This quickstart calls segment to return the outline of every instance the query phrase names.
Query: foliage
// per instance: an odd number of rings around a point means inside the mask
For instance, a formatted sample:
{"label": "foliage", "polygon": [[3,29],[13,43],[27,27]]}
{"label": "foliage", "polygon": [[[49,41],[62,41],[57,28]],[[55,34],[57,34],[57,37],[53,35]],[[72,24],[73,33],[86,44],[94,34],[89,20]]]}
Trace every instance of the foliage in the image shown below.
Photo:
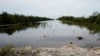
{"label": "foliage", "polygon": [[67,21],[71,21],[79,23],[82,22],[80,23],[85,23],[89,24],[87,23],[96,24],[100,24],[100,13],[96,12],[94,12],[93,15],[89,16],[88,18],[80,17],[67,16],[65,16],[58,18],[58,20]]}
{"label": "foliage", "polygon": [[0,49],[0,56],[9,56],[9,54],[13,53],[12,48],[14,48],[14,46],[12,45],[8,45]]}
{"label": "foliage", "polygon": [[[76,25],[81,27],[85,27],[90,30],[90,33],[93,33],[94,34],[94,33],[100,32],[100,13],[96,12],[93,13],[93,15],[89,16],[88,18],[84,18],[84,17],[74,17],[72,16],[72,18],[71,17],[69,18],[69,16],[65,16],[58,18],[58,20],[61,20],[62,23],[64,23],[64,24],[66,23],[70,25]],[[71,19],[70,19],[71,18]]]}
{"label": "foliage", "polygon": [[27,16],[16,14],[10,14],[6,12],[2,12],[4,13],[0,14],[0,24],[4,25],[5,24],[12,24],[21,23],[25,23],[32,22],[33,23],[39,21],[46,20],[50,20],[50,19],[45,17],[41,17],[35,16],[37,17],[31,16]]}

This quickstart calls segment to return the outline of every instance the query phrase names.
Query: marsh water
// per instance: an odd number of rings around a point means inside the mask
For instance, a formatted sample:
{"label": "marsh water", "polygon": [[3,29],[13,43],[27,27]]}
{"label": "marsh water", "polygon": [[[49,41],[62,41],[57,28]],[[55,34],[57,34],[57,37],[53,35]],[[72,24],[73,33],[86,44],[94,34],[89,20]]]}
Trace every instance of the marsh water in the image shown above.
{"label": "marsh water", "polygon": [[[6,45],[11,44],[17,47],[30,46],[34,47],[32,48],[41,47],[59,47],[64,46],[70,43],[71,42],[72,42],[77,45],[83,47],[96,47],[100,46],[100,29],[99,31],[100,27],[99,29],[100,26],[96,27],[92,27],[91,29],[91,27],[76,25],[72,24],[62,23],[61,21],[57,20],[52,20],[48,21],[43,21],[37,22],[33,24],[32,23],[30,24],[14,25],[8,26],[4,26],[0,27],[0,47],[2,47]],[[82,37],[82,39],[77,38],[79,37]]]}

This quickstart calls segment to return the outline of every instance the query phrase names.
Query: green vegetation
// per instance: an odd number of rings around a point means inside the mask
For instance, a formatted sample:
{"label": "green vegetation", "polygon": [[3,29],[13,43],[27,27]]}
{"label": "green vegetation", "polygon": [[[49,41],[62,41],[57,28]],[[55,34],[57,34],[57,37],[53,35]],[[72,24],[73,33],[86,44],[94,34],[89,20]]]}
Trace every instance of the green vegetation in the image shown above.
{"label": "green vegetation", "polygon": [[50,18],[42,17],[35,16],[37,17],[32,16],[28,16],[16,14],[10,14],[6,12],[2,12],[4,13],[0,14],[0,25],[10,24],[14,24],[27,23],[31,23],[29,22],[33,23],[39,21],[50,20]]}
{"label": "green vegetation", "polygon": [[78,17],[68,16],[64,16],[57,19],[60,20],[63,24],[76,25],[82,28],[83,27],[84,27],[90,30],[90,33],[94,34],[95,33],[100,32],[100,13],[96,12],[94,13],[92,13],[94,14],[88,17],[89,18],[82,17]]}
{"label": "green vegetation", "polygon": [[69,16],[65,16],[58,18],[59,20],[64,21],[69,21],[77,23],[88,24],[99,24],[100,26],[100,13],[96,12],[94,12],[93,15],[89,16],[88,18],[82,17],[77,17]]}
{"label": "green vegetation", "polygon": [[14,46],[12,45],[8,45],[2,48],[0,48],[0,56],[8,56],[12,54],[13,53],[12,48],[14,48]]}

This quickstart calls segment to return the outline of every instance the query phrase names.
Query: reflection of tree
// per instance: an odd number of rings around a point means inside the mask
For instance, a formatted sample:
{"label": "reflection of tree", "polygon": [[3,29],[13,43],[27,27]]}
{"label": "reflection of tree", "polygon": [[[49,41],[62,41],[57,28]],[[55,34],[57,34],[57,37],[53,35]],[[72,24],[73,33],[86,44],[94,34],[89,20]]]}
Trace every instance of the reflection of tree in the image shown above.
{"label": "reflection of tree", "polygon": [[31,23],[29,24],[20,24],[7,26],[0,26],[0,33],[6,33],[10,35],[11,35],[15,32],[17,31],[26,30],[26,29],[31,27],[34,28],[38,28],[40,24],[41,23],[33,23],[35,24]]}
{"label": "reflection of tree", "polygon": [[86,29],[90,30],[91,35],[92,34],[99,33],[100,31],[100,25],[94,24],[86,24],[80,23],[80,24],[75,22],[71,22],[67,21],[69,22],[65,21],[67,22],[62,21],[63,24],[74,25],[76,25],[82,28],[83,27],[88,28]]}
{"label": "reflection of tree", "polygon": [[41,27],[46,28],[47,23],[46,25],[46,23],[43,23],[42,22]]}
{"label": "reflection of tree", "polygon": [[66,23],[72,25],[76,25],[81,27],[85,27],[90,30],[90,33],[94,33],[92,34],[99,32],[100,32],[100,13],[96,12],[94,12],[93,15],[90,16],[86,18],[84,17],[79,17],[67,16],[59,17],[58,19],[62,21],[62,23]]}
{"label": "reflection of tree", "polygon": [[99,40],[100,42],[100,31],[98,34],[99,38],[96,40]]}

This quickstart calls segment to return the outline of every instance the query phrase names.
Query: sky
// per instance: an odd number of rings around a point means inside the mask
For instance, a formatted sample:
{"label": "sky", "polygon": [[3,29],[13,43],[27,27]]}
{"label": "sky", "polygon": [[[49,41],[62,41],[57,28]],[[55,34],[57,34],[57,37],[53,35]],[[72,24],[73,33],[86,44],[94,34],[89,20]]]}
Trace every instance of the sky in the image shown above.
{"label": "sky", "polygon": [[0,13],[5,12],[7,12],[12,14],[14,13],[28,15],[37,16],[46,17],[53,18],[55,19],[62,16],[76,16],[74,17],[84,16],[86,17],[90,15],[94,12],[100,12],[100,0],[0,0]]}

